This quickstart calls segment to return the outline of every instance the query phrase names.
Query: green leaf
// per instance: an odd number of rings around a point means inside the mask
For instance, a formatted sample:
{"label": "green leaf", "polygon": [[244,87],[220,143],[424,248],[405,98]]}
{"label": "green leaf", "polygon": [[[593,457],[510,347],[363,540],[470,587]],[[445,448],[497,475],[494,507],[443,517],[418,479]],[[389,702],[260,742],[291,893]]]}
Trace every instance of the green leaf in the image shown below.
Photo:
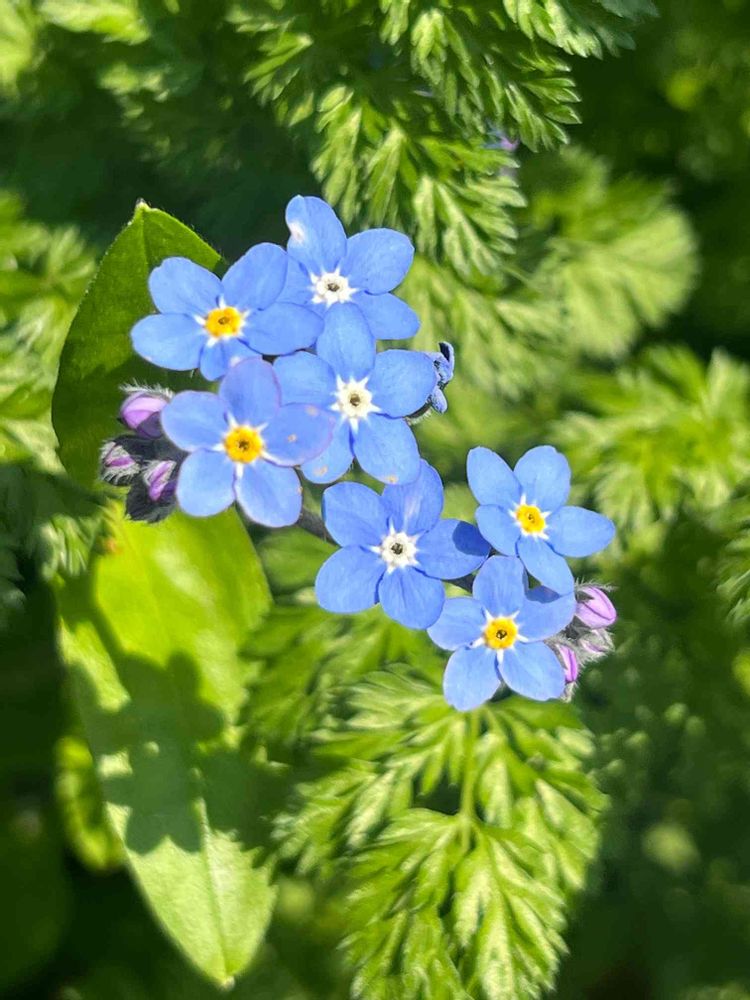
{"label": "green leaf", "polygon": [[[129,332],[139,319],[154,311],[147,284],[150,271],[168,256],[184,256],[209,269],[216,269],[220,256],[188,228],[167,214],[139,203],[132,219],[108,250],[72,324],[61,358],[59,375],[52,406],[53,423],[60,443],[60,457],[70,475],[88,487],[95,481],[98,454],[102,442],[112,431],[121,399],[120,387],[125,383],[158,381],[164,374],[134,354]],[[176,388],[188,385],[186,376],[179,376],[171,381]]]}
{"label": "green leaf", "polygon": [[370,1000],[473,997],[479,1000],[530,1000],[550,986],[564,945],[561,935],[568,898],[580,889],[598,843],[597,818],[604,801],[584,767],[592,751],[590,735],[578,723],[570,706],[559,703],[539,704],[514,696],[471,713],[457,713],[446,704],[439,686],[439,670],[419,652],[411,669],[402,663],[348,685],[343,692],[344,711],[328,717],[313,739],[325,774],[298,786],[296,807],[276,821],[283,854],[296,859],[300,871],[326,880],[345,893],[351,930],[344,944],[354,971],[354,997]]}
{"label": "green leaf", "polygon": [[86,742],[72,733],[60,739],[56,747],[56,794],[67,839],[82,862],[92,870],[104,872],[114,870],[121,865],[124,853],[121,843],[114,834],[105,814],[101,790],[95,771],[93,759]]}
{"label": "green leaf", "polygon": [[49,21],[67,30],[74,32],[91,32],[102,35],[108,40],[119,41],[131,44],[142,42],[149,37],[149,30],[145,19],[141,16],[138,3],[133,0],[98,0],[94,3],[77,0],[43,0],[40,9],[41,14]]}
{"label": "green leaf", "polygon": [[234,512],[201,522],[176,514],[158,528],[121,522],[87,576],[66,583],[58,592],[62,651],[73,675],[77,703],[101,781],[109,818],[126,851],[129,865],[158,920],[191,961],[216,983],[228,984],[249,962],[262,938],[275,896],[263,858],[264,828],[261,817],[271,773],[240,750],[242,730],[234,724],[245,697],[246,669],[237,654],[243,638],[269,604],[267,587],[253,549]]}

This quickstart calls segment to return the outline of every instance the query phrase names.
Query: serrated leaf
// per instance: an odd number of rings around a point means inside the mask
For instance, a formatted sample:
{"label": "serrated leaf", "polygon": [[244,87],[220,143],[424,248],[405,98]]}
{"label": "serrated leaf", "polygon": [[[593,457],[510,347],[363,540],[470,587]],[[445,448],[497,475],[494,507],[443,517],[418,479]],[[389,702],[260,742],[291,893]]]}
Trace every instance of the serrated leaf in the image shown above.
{"label": "serrated leaf", "polygon": [[126,522],[120,523],[86,578],[70,581],[58,589],[61,648],[73,678],[77,703],[102,786],[108,817],[125,847],[129,866],[157,919],[191,962],[217,983],[226,984],[245,968],[258,946],[270,916],[274,895],[262,854],[265,767],[243,756],[235,722],[244,697],[245,672],[237,652],[245,635],[269,603],[261,568],[234,512],[201,522],[176,514],[158,528]]}
{"label": "serrated leaf", "polygon": [[137,0],[96,0],[96,2],[81,2],[81,0],[43,0],[40,6],[40,13],[51,22],[69,31],[76,32],[92,32],[103,36],[107,39],[132,44],[142,42],[148,38],[150,33],[146,21],[142,18]]}
{"label": "serrated leaf", "polygon": [[[132,219],[107,251],[73,322],[61,356],[58,380],[53,399],[52,420],[60,445],[60,457],[69,474],[86,487],[95,483],[98,455],[102,440],[111,433],[121,399],[120,386],[129,383],[163,381],[163,373],[134,354],[129,333],[137,320],[152,312],[154,307],[148,292],[147,281],[150,271],[168,256],[184,256],[209,269],[216,269],[220,257],[191,230],[164,212],[139,204]],[[169,379],[172,385],[179,388],[189,384],[187,376]],[[85,416],[80,410],[85,399]]]}

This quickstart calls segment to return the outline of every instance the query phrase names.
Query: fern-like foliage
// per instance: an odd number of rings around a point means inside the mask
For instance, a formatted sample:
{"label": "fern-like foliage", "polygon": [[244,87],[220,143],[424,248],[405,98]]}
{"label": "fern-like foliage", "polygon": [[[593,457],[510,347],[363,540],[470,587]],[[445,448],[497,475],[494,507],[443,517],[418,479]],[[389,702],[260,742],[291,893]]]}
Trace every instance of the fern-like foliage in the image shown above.
{"label": "fern-like foliage", "polygon": [[0,345],[0,547],[0,607],[14,607],[20,598],[18,559],[29,561],[47,581],[60,572],[79,573],[85,566],[99,523],[99,506],[60,474],[55,452],[56,444],[50,420],[50,405],[60,351],[76,306],[93,271],[93,256],[73,229],[50,230],[26,219],[18,198],[0,191],[0,322],[2,326]]}
{"label": "fern-like foliage", "polygon": [[603,800],[581,768],[590,751],[589,738],[566,706],[539,706],[513,698],[468,717],[447,710],[440,691],[438,670],[410,669],[404,664],[370,675],[344,692],[345,720],[332,721],[314,735],[324,776],[302,786],[296,808],[279,819],[278,830],[283,855],[298,859],[299,871],[331,879],[347,898],[352,930],[344,944],[354,971],[354,996],[369,998],[466,997],[486,998],[537,997],[551,982],[563,945],[561,933],[567,896],[579,886],[596,845],[595,819]]}
{"label": "fern-like foliage", "polygon": [[626,529],[642,528],[659,520],[670,520],[683,503],[708,513],[726,500],[750,472],[750,417],[748,393],[749,375],[746,367],[718,351],[706,367],[687,348],[661,346],[648,350],[636,365],[617,372],[617,391],[613,392],[610,380],[602,376],[584,376],[576,386],[593,414],[571,413],[558,423],[557,438],[572,456],[573,463],[588,481],[599,503]]}

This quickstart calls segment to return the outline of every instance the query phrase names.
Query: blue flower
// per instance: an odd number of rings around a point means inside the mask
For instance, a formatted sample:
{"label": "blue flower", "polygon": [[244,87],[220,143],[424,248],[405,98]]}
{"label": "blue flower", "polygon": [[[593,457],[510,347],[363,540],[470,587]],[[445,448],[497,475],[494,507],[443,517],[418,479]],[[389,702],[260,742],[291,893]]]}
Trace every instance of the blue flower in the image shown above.
{"label": "blue flower", "polygon": [[366,609],[379,602],[389,617],[410,628],[425,628],[436,621],[444,605],[444,589],[441,580],[456,579],[476,569],[487,557],[490,548],[472,525],[453,519],[439,519],[443,506],[443,487],[438,473],[422,460],[418,478],[407,486],[386,486],[381,496],[361,484],[341,483],[327,489],[323,497],[323,516],[327,530],[342,547],[323,564],[316,579],[316,595],[321,606],[332,612],[352,613]]}
{"label": "blue flower", "polygon": [[266,243],[252,248],[229,269],[222,279],[206,269],[183,257],[168,258],[150,273],[149,290],[159,313],[143,318],[134,327],[131,334],[134,350],[149,361],[168,369],[187,370],[198,368],[207,379],[214,380],[224,375],[231,364],[241,359],[261,354],[282,355],[312,345],[323,327],[321,319],[310,310],[285,299],[283,293],[290,261],[282,247]]}
{"label": "blue flower", "polygon": [[455,364],[455,354],[453,346],[447,342],[439,342],[439,352],[426,352],[428,357],[432,360],[436,373],[437,380],[436,385],[428,401],[435,411],[441,414],[447,412],[448,404],[443,389],[453,379]]}
{"label": "blue flower", "polygon": [[526,591],[523,563],[515,557],[494,556],[484,564],[474,580],[473,597],[448,598],[440,617],[428,632],[433,641],[443,649],[454,651],[446,667],[443,684],[446,700],[457,709],[470,710],[490,699],[502,683],[521,695],[540,701],[561,697],[565,686],[564,670],[551,648],[541,641],[556,634],[571,621],[576,601],[572,593],[559,596],[544,588]]}
{"label": "blue flower", "polygon": [[407,236],[390,229],[371,229],[348,238],[342,225],[332,208],[319,198],[295,196],[287,206],[286,219],[291,234],[287,246],[288,253],[295,263],[290,264],[286,295],[293,301],[303,303],[328,316],[343,307],[364,316],[373,338],[400,339],[413,336],[419,328],[419,317],[403,301],[390,293],[404,278],[412,262],[414,250]]}
{"label": "blue flower", "polygon": [[338,310],[317,343],[317,356],[303,352],[277,360],[274,367],[280,382],[284,403],[311,403],[335,414],[338,421],[330,445],[322,454],[302,467],[307,479],[319,483],[332,482],[343,475],[356,457],[363,470],[384,483],[405,483],[414,480],[419,473],[419,452],[413,433],[403,418],[423,405],[435,385],[435,372],[431,360],[422,352],[391,350],[376,354],[375,345],[361,316]]}
{"label": "blue flower", "polygon": [[162,411],[162,425],[167,436],[180,448],[190,453],[180,468],[176,494],[179,506],[187,513],[196,516],[208,516],[221,512],[236,499],[250,519],[270,527],[290,525],[298,519],[301,508],[301,487],[297,474],[291,467],[305,461],[324,449],[330,440],[333,422],[330,415],[310,405],[280,405],[280,390],[272,365],[260,359],[248,359],[232,367],[220,386],[218,394],[189,391],[178,394]]}
{"label": "blue flower", "polygon": [[501,553],[518,556],[530,574],[540,582],[558,593],[573,591],[574,579],[564,557],[579,557],[591,555],[608,545],[615,533],[614,524],[603,515],[578,507],[564,506],[570,487],[570,468],[564,456],[551,446],[532,448],[520,459],[513,470],[498,455],[486,448],[476,448],[469,452],[467,467],[469,485],[479,504],[476,519],[483,536]]}

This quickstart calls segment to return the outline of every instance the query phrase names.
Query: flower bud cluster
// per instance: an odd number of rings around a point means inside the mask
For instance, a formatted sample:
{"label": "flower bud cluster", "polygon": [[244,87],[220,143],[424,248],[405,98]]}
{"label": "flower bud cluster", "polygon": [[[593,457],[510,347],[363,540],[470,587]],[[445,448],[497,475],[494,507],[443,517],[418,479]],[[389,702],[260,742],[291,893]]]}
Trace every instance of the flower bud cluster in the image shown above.
{"label": "flower bud cluster", "polygon": [[172,397],[171,391],[159,388],[126,387],[127,396],[120,410],[119,420],[128,430],[105,442],[100,453],[100,476],[103,481],[127,489],[125,504],[127,514],[133,520],[155,523],[169,515],[176,507],[176,481],[184,455],[164,434],[160,422],[160,414]]}
{"label": "flower bud cluster", "polygon": [[617,619],[617,611],[604,585],[590,585],[576,586],[575,595],[577,601],[573,618],[563,631],[551,641],[565,672],[566,696],[571,696],[581,672],[587,665],[609,654],[615,648],[610,631]]}

